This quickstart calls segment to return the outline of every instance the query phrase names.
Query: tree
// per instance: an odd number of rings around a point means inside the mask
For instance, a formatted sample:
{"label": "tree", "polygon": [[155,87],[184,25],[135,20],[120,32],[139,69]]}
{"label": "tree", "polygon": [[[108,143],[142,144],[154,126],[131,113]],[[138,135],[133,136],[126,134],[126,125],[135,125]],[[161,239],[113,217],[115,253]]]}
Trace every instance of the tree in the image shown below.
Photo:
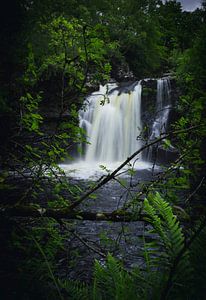
{"label": "tree", "polygon": [[[33,292],[43,299],[49,290],[51,299],[62,298],[62,293],[79,295],[81,289],[74,288],[74,284],[56,279],[57,269],[56,259],[64,249],[64,232],[72,237],[76,234],[67,219],[121,222],[127,222],[140,220],[151,225],[158,237],[152,244],[145,241],[144,260],[147,268],[137,271],[131,269],[131,274],[109,255],[105,268],[96,263],[96,269],[93,296],[98,297],[101,293],[101,279],[107,279],[103,293],[121,296],[126,291],[127,283],[131,284],[131,294],[136,296],[137,290],[146,297],[157,296],[161,288],[161,299],[168,297],[179,297],[176,284],[182,287],[181,292],[187,295],[188,274],[197,275],[201,269],[201,258],[198,262],[194,254],[197,248],[199,257],[205,244],[205,218],[199,222],[200,214],[204,214],[205,164],[205,68],[205,9],[199,10],[193,13],[182,12],[180,4],[176,1],[168,1],[164,4],[160,1],[153,0],[143,1],[94,1],[58,0],[54,3],[50,0],[38,1],[22,0],[15,4],[16,11],[13,15],[13,20],[1,34],[3,45],[9,49],[9,59],[5,59],[1,66],[5,70],[7,62],[12,61],[2,81],[1,99],[3,110],[3,116],[8,122],[4,125],[3,140],[0,147],[2,156],[0,181],[3,236],[10,234],[9,239],[2,238],[5,244],[3,254],[11,254],[13,263],[20,275],[19,282],[12,277],[12,284],[17,288],[22,283],[23,297],[28,298],[30,291],[25,291],[25,282],[35,282]],[[172,66],[182,93],[177,109],[177,119],[171,131],[148,143],[134,153],[113,172],[96,182],[92,182],[88,190],[66,177],[59,167],[58,162],[71,155],[71,147],[85,140],[84,132],[78,125],[78,110],[82,105],[84,96],[96,85],[108,81],[112,71],[114,75],[118,64],[128,66],[139,79],[145,76],[159,76]],[[140,152],[162,141],[165,147],[175,145],[180,154],[177,160],[152,182],[148,184],[144,183],[138,192],[133,193],[117,175]],[[97,212],[82,210],[81,206],[89,197],[95,201],[94,192],[110,181],[117,181],[129,196],[127,201],[120,207],[111,212]],[[55,125],[50,132],[46,131],[46,109],[55,108]],[[87,248],[104,258],[106,257],[104,250],[75,235]],[[200,288],[192,287],[191,292],[198,291],[204,296],[204,287],[200,279]],[[22,259],[23,267],[13,257],[15,251]],[[129,165],[128,175],[134,175],[134,169]],[[198,242],[194,250],[190,249],[196,237]],[[10,43],[15,36],[15,51]],[[195,29],[195,35],[190,37],[191,29]],[[190,266],[197,267],[196,272],[191,271]],[[90,292],[84,287],[87,299]],[[186,275],[181,282],[180,274]],[[194,224],[193,228],[188,229],[188,225]],[[16,31],[11,33],[15,25]],[[123,282],[123,288],[118,286]],[[4,295],[8,295],[9,288]],[[12,296],[16,296],[15,290]]]}

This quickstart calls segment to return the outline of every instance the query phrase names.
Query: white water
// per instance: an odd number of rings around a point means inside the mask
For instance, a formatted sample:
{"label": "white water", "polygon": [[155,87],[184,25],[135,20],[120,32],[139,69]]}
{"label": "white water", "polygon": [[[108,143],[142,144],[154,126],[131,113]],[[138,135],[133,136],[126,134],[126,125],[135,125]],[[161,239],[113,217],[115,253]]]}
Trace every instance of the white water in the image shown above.
{"label": "white water", "polygon": [[[171,107],[171,99],[170,95],[171,91],[170,81],[169,78],[162,78],[157,80],[157,87],[156,108],[156,116],[153,123],[150,137],[149,138],[150,141],[156,138],[160,137],[160,135],[166,132],[168,125],[169,114]],[[152,160],[152,148],[150,148],[148,152],[147,160],[150,161]]]}
{"label": "white water", "polygon": [[86,129],[88,140],[91,144],[86,147],[85,161],[87,162],[102,161],[112,163],[110,162],[123,161],[134,152],[141,147],[141,143],[138,137],[141,131],[141,119],[140,115],[141,103],[141,93],[142,87],[140,81],[135,87],[133,92],[129,93],[123,93],[119,95],[117,89],[112,92],[105,101],[104,106],[99,104],[105,99],[100,95],[105,93],[105,87],[101,87],[99,92],[92,95],[88,100],[88,106],[86,111],[80,111],[80,126]]}
{"label": "white water", "polygon": [[[142,87],[140,80],[129,93],[124,92],[120,94],[116,84],[109,84],[105,86],[100,86],[99,91],[94,93],[86,99],[85,105],[85,109],[79,112],[80,126],[85,130],[89,144],[84,145],[85,151],[84,155],[77,161],[71,164],[62,164],[61,166],[65,172],[73,177],[85,179],[107,174],[115,169],[129,156],[136,151],[141,148],[141,141],[139,138],[142,128],[141,121],[141,97]],[[166,131],[168,124],[169,111],[171,107],[170,98],[170,82],[168,78],[157,79],[156,116],[152,128],[149,140],[156,138]],[[150,149],[148,155],[147,162],[142,161],[141,156],[137,157],[136,164],[132,167],[135,169],[147,169],[151,167],[152,149]],[[123,171],[129,168],[125,167]]]}
{"label": "white water", "polygon": [[168,78],[157,79],[157,92],[156,113],[156,117],[153,124],[150,139],[151,140],[160,136],[160,134],[166,132],[168,124],[168,120],[169,112],[171,108],[170,97],[170,90],[171,90],[170,86],[170,82]]}
{"label": "white water", "polygon": [[[106,86],[101,86],[99,91],[94,93],[86,99],[86,109],[79,112],[80,126],[85,129],[87,135],[87,139],[90,144],[86,145],[85,153],[83,157],[74,163],[61,165],[62,168],[73,177],[82,178],[87,178],[99,176],[105,174],[115,169],[129,156],[141,147],[141,142],[138,138],[141,132],[141,95],[142,89],[141,82],[138,82],[131,93],[121,93],[120,95],[116,84],[110,84]],[[141,160],[141,154],[138,158],[138,163],[135,164],[135,169],[146,169],[151,165]],[[104,105],[100,105],[103,100]],[[104,166],[107,170],[104,168],[99,166]],[[127,166],[123,171],[128,168]]]}
{"label": "white water", "polygon": [[[101,178],[101,176],[107,175],[113,171],[118,167],[119,167],[122,162],[122,161],[110,163],[106,162],[89,162],[81,160],[80,160],[70,164],[61,164],[60,166],[64,171],[67,175],[77,179],[94,179]],[[122,177],[126,177],[130,176],[128,170],[132,168],[134,169],[132,170],[143,170],[152,168],[154,166],[150,163],[139,160],[134,166],[132,165],[134,164],[125,166],[117,175],[118,175]],[[159,167],[155,166],[156,170]],[[101,167],[104,166],[105,168]]]}

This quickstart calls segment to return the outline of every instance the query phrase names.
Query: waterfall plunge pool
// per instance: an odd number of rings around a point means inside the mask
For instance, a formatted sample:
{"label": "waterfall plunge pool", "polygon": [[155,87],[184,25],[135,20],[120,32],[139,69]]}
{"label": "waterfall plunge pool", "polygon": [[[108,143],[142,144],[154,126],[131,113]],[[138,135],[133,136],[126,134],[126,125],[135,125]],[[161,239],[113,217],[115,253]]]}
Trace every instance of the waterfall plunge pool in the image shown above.
{"label": "waterfall plunge pool", "polygon": [[[102,176],[107,175],[113,171],[121,165],[123,163],[120,161],[108,163],[108,162],[83,161],[80,160],[73,163],[67,164],[61,164],[59,165],[63,170],[65,172],[66,176],[74,178],[79,179],[89,180],[90,179],[94,180],[99,178]],[[124,176],[125,177],[130,176],[128,170],[129,170],[133,169],[136,173],[137,172],[141,170],[151,170],[155,167],[156,171],[159,167],[155,165],[155,166],[152,163],[143,161],[138,161],[133,165],[132,161],[129,166],[127,165],[119,171],[120,176]]]}
{"label": "waterfall plunge pool", "polygon": [[[79,179],[97,179],[112,172],[118,167],[132,154],[136,151],[141,148],[142,144],[141,136],[143,129],[141,117],[142,87],[142,82],[141,80],[130,85],[123,89],[115,83],[100,86],[99,91],[93,93],[85,99],[84,108],[79,111],[79,119],[80,127],[84,129],[89,143],[81,146],[84,151],[84,156],[71,163],[65,163],[60,165],[67,176]],[[162,78],[157,80],[157,86],[156,105],[155,102],[156,112],[150,132],[148,137],[149,141],[156,138],[166,131],[168,124],[169,109],[171,105],[170,94],[171,88],[169,78]],[[132,168],[134,171],[145,170],[151,170],[158,169],[158,166],[152,164],[152,148],[150,148],[145,159],[142,158],[142,153],[139,154],[133,162],[123,168],[119,173],[125,177],[129,174],[127,170]]]}
{"label": "waterfall plunge pool", "polygon": [[[108,87],[109,92],[108,95],[109,101],[105,100],[102,95],[106,93],[106,88],[101,86],[100,91],[93,94],[86,99],[85,110],[80,110],[79,115],[80,125],[85,131],[90,144],[82,145],[85,155],[72,162],[60,164],[67,177],[71,177],[71,182],[87,189],[88,181],[96,181],[102,177],[107,175],[116,169],[132,154],[142,147],[144,142],[137,136],[141,136],[142,126],[141,114],[142,90],[141,81],[132,86],[129,92],[122,92],[120,95],[118,87],[114,84]],[[152,240],[154,235],[148,233],[147,226],[142,221],[126,223],[124,222],[119,223],[100,221],[76,220],[72,222],[77,234],[85,241],[101,250],[104,249],[105,253],[109,252],[124,260],[126,267],[130,268],[144,264],[142,257],[142,249],[144,248],[142,237]],[[162,172],[162,168],[152,163],[152,151],[148,151],[148,155],[144,158],[140,155],[119,171],[119,176],[123,177],[124,187],[119,180],[111,180],[95,192],[96,197],[87,199],[79,205],[79,209],[92,212],[110,212],[120,209],[132,200],[141,188],[142,184],[148,185]],[[97,253],[93,253],[88,247],[77,238],[72,237],[67,242],[67,248],[71,251],[78,251],[78,255],[75,266],[68,263],[66,268],[64,263],[62,267],[71,279],[89,281],[91,277],[91,272],[95,258],[101,261],[101,257]],[[159,79],[157,82],[157,96],[154,105],[156,112],[151,122],[150,131],[148,135],[149,142],[167,130],[169,110],[163,108],[170,106],[169,97],[170,90],[169,81],[165,79]],[[99,105],[103,99],[105,101],[104,105]],[[130,169],[134,170],[133,175],[131,175]]]}

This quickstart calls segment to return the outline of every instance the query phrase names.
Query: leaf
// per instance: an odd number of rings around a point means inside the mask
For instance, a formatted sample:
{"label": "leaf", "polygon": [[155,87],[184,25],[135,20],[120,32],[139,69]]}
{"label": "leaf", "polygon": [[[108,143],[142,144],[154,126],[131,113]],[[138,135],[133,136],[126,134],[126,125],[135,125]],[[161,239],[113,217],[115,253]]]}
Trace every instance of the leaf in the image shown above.
{"label": "leaf", "polygon": [[91,199],[96,199],[97,197],[97,195],[96,194],[92,194],[88,197]]}
{"label": "leaf", "polygon": [[164,139],[163,143],[164,141],[164,148],[167,149],[171,147],[171,141],[168,139]]}

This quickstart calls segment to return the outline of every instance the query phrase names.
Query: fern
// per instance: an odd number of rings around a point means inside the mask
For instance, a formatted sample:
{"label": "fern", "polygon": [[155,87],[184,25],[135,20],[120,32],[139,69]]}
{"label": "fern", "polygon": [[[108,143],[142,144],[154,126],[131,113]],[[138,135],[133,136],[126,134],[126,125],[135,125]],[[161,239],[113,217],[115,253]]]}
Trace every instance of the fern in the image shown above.
{"label": "fern", "polygon": [[90,299],[90,291],[89,287],[85,284],[77,281],[63,280],[65,281],[59,280],[58,279],[58,283],[61,289],[62,294],[65,296],[65,299],[78,300],[86,300]]}
{"label": "fern", "polygon": [[[206,292],[206,288],[205,284],[206,280],[206,232],[205,225],[206,221],[194,232],[192,232],[191,239],[187,241],[186,240],[179,222],[173,213],[172,208],[157,192],[155,195],[150,195],[144,202],[144,210],[146,214],[145,221],[148,221],[152,227],[146,234],[143,238],[144,244],[144,256],[146,267],[142,269],[137,268],[129,272],[125,270],[120,261],[116,259],[109,254],[105,263],[95,262],[94,275],[92,288],[76,283],[66,282],[63,289],[66,290],[71,299],[76,300],[80,299],[103,300],[122,300],[129,299],[133,300],[144,299],[162,300],[171,299],[180,300],[184,299],[193,300],[200,300],[204,299]],[[148,233],[154,233],[154,240],[149,242],[145,239]]]}
{"label": "fern", "polygon": [[[186,286],[190,279],[192,270],[190,266],[189,255],[188,251],[184,251],[185,239],[180,226],[179,222],[174,214],[173,214],[171,206],[157,193],[154,195],[149,195],[148,199],[145,199],[144,204],[144,208],[147,215],[146,220],[150,222],[154,230],[159,236],[159,242],[157,239],[156,248],[156,256],[151,258],[151,251],[147,250],[152,246],[150,244],[146,245],[146,250],[150,256],[150,259],[152,268],[156,267],[156,271],[154,268],[155,275],[153,276],[154,284],[153,294],[160,293],[161,289],[164,297],[174,294],[178,286],[178,292]],[[159,256],[157,251],[159,245]]]}
{"label": "fern", "polygon": [[[159,235],[169,256],[171,260],[175,258],[182,249],[184,245],[185,240],[179,222],[174,214],[173,214],[171,206],[164,200],[162,198],[157,192],[154,196],[150,195],[148,199],[149,200],[145,199],[145,209],[150,218],[152,226]],[[152,214],[150,213],[153,209]]]}
{"label": "fern", "polygon": [[93,300],[106,300],[110,299],[121,300],[129,299],[134,300],[142,299],[142,296],[144,291],[143,286],[145,283],[144,278],[140,274],[139,269],[134,270],[130,273],[125,270],[122,266],[120,262],[109,254],[105,265],[101,265],[97,260],[95,263],[94,277],[93,292]]}

